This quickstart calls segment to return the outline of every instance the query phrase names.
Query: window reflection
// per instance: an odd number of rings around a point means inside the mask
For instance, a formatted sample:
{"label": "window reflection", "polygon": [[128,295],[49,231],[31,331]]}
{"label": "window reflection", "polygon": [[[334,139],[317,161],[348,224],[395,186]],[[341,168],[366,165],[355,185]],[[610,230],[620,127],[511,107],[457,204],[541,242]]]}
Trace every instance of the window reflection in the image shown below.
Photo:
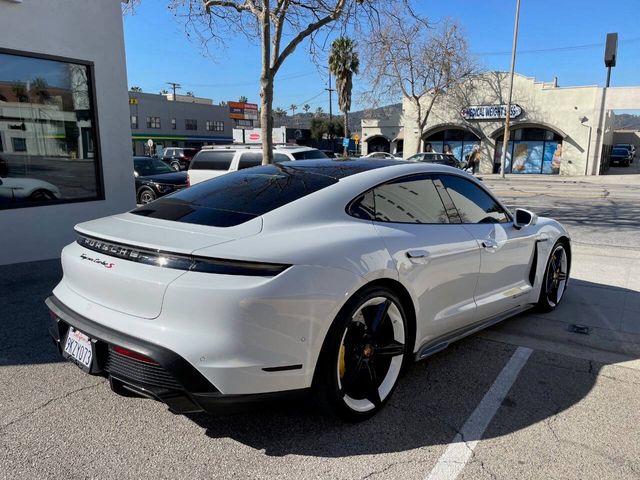
{"label": "window reflection", "polygon": [[93,199],[100,197],[98,181],[97,155],[94,126],[93,101],[90,86],[90,71],[86,65],[5,53],[0,53],[0,208],[8,208],[33,203]]}

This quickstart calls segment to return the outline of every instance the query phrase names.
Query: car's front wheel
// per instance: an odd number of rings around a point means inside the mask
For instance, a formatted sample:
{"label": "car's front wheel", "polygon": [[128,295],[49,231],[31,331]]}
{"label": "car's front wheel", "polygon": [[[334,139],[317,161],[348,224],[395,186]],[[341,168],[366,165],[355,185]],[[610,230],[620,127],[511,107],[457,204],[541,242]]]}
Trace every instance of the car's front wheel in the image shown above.
{"label": "car's front wheel", "polygon": [[314,382],[314,388],[321,404],[325,409],[349,421],[359,421],[367,419],[379,411],[388,400],[396,387],[405,361],[411,350],[408,340],[407,318],[401,302],[395,293],[387,288],[375,287],[363,290],[355,295],[345,306],[337,316],[326,338],[319,361],[317,373]]}
{"label": "car's front wheel", "polygon": [[139,191],[138,196],[138,203],[141,204],[147,204],[155,200],[156,199],[156,195],[154,191],[150,188],[146,187],[144,187]]}
{"label": "car's front wheel", "polygon": [[547,263],[541,291],[537,307],[539,311],[548,312],[554,310],[561,301],[565,292],[569,275],[569,260],[567,248],[563,242],[557,242],[554,247]]}

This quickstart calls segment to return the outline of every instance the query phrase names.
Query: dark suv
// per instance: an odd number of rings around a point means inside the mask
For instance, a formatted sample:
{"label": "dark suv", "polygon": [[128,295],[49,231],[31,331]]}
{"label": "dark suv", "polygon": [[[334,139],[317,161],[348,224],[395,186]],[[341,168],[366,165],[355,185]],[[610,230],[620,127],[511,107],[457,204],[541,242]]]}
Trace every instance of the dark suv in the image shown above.
{"label": "dark suv", "polygon": [[172,168],[177,171],[183,170],[187,170],[192,158],[199,151],[194,148],[187,148],[169,147],[164,149],[160,158]]}

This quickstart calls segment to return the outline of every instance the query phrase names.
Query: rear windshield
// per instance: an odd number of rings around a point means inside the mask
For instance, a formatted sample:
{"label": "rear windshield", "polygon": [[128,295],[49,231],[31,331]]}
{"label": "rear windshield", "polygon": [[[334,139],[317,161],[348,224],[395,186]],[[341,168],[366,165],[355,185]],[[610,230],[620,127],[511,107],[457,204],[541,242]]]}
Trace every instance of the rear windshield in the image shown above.
{"label": "rear windshield", "polygon": [[615,155],[628,155],[628,150],[620,148],[614,148],[611,152]]}
{"label": "rear windshield", "polygon": [[231,150],[212,150],[208,151],[200,151],[192,160],[189,168],[195,170],[227,170],[229,169],[235,154],[235,151]]}
{"label": "rear windshield", "polygon": [[298,152],[292,153],[292,155],[296,160],[317,159],[324,159],[328,158],[326,154],[319,150],[309,150]]}
{"label": "rear windshield", "polygon": [[186,223],[220,227],[228,227],[238,225],[336,183],[338,179],[284,165],[268,165],[243,170],[224,175],[198,184],[133,210],[133,214]]}

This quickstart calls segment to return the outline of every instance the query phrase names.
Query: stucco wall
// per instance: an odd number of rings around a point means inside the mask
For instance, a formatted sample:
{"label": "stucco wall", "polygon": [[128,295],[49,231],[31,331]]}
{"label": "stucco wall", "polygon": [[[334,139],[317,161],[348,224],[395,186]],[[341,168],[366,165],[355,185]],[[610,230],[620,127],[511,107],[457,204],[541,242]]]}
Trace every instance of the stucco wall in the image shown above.
{"label": "stucco wall", "polygon": [[[516,74],[514,81],[513,102],[521,106],[524,112],[513,121],[513,125],[541,126],[554,130],[564,137],[561,174],[570,175],[584,175],[587,162],[591,163],[595,157],[595,141],[602,90],[595,86],[562,88],[545,83],[537,82],[531,78]],[[508,96],[508,75],[501,72],[490,72],[474,79],[468,83],[461,93],[455,95],[443,96],[437,101],[427,123],[427,135],[445,126],[463,128],[478,132],[482,142],[482,157],[480,170],[483,174],[492,171],[495,145],[495,138],[500,134],[505,120],[488,120],[468,121],[463,119],[460,114],[461,109],[470,105],[491,105],[506,104]],[[403,104],[405,123],[405,158],[419,149],[419,136],[415,124],[415,107],[406,99]],[[591,141],[589,131],[592,126]],[[580,122],[586,116],[586,122]]]}
{"label": "stucco wall", "polygon": [[46,54],[94,62],[96,99],[105,194],[105,200],[30,208],[0,210],[0,265],[18,262],[58,257],[62,247],[74,239],[73,226],[79,222],[127,210],[135,206],[135,199],[132,169],[124,42],[120,0],[87,1],[83,0],[55,0],[55,7],[45,7],[49,2],[26,0],[21,4],[0,0],[0,31],[2,35],[2,48]]}

